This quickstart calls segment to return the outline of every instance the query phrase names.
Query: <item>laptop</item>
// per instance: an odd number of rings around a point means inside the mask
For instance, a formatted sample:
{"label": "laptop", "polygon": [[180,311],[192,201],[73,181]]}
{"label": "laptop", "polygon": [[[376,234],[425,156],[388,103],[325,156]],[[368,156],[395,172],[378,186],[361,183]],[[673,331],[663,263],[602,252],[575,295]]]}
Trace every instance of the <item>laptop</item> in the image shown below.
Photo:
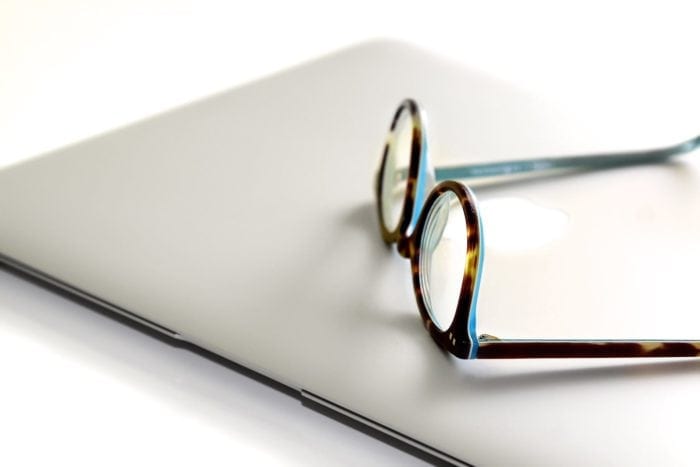
{"label": "laptop", "polygon": [[[693,359],[460,360],[440,350],[423,327],[412,290],[410,264],[380,240],[373,187],[383,145],[395,107],[407,96],[420,102],[428,117],[431,159],[438,166],[544,156],[571,155],[666,146],[693,137],[698,125],[680,108],[644,128],[625,123],[630,110],[609,105],[596,119],[402,43],[380,41],[364,44],[19,164],[0,170],[0,253],[3,263],[180,341],[191,343],[279,382],[312,401],[375,428],[449,463],[483,465],[532,465],[692,463],[698,363]],[[513,338],[590,339],[699,339],[700,333],[695,267],[700,260],[700,166],[697,151],[667,162],[596,170],[539,173],[469,180],[483,212],[486,251],[479,302],[478,332]]]}

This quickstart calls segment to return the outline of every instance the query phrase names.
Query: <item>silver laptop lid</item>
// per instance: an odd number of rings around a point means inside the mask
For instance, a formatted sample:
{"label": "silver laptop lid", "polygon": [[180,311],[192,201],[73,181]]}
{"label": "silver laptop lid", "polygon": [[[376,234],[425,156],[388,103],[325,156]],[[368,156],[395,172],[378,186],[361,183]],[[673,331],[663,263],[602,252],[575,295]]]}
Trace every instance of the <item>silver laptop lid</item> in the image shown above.
{"label": "silver laptop lid", "polygon": [[[670,448],[693,445],[694,372],[668,361],[461,361],[439,352],[419,320],[407,262],[382,244],[378,231],[372,185],[389,120],[400,100],[409,95],[423,104],[429,116],[434,164],[627,149],[674,143],[694,134],[686,114],[666,115],[654,131],[626,126],[614,109],[594,120],[401,44],[375,43],[353,49],[0,171],[0,250],[6,261],[90,295],[118,311],[276,379],[313,398],[448,458],[479,464],[566,464],[609,461],[613,451],[628,463],[690,459],[688,450]],[[486,252],[479,311],[479,331],[506,337],[589,338],[699,338],[700,326],[692,272],[700,257],[697,245],[700,223],[693,213],[700,200],[700,167],[692,154],[676,163],[522,179],[476,181],[473,186],[484,211]]]}

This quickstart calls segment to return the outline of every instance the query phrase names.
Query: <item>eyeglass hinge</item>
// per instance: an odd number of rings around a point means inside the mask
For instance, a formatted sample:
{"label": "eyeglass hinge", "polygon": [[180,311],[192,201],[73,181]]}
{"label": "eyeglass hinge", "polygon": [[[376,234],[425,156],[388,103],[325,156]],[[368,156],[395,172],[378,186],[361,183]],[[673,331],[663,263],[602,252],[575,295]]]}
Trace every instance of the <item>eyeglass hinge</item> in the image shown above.
{"label": "eyeglass hinge", "polygon": [[479,339],[479,343],[480,342],[499,341],[501,339],[497,337],[489,334],[481,334],[478,339]]}

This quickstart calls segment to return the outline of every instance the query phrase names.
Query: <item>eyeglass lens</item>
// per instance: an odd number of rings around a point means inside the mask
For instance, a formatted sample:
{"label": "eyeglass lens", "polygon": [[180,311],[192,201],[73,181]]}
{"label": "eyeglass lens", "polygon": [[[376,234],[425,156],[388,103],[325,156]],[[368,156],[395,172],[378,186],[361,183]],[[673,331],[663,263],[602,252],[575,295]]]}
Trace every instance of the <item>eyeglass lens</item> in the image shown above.
{"label": "eyeglass lens", "polygon": [[385,226],[388,231],[394,231],[398,226],[405,201],[408,173],[411,156],[413,126],[412,125],[412,117],[408,109],[404,108],[398,118],[394,130],[391,134],[382,177],[381,199],[382,203],[382,214]]}
{"label": "eyeglass lens", "polygon": [[419,259],[419,278],[423,300],[432,319],[436,326],[443,331],[450,327],[458,304],[467,260],[467,223],[461,204],[456,194],[451,191],[446,191],[437,198],[430,208],[420,240]]}

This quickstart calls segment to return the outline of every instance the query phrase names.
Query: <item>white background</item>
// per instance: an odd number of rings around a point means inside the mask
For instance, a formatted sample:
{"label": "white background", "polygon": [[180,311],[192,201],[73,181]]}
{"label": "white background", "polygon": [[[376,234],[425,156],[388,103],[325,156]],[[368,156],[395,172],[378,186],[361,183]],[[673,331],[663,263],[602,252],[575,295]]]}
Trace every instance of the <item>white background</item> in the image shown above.
{"label": "white background", "polygon": [[[650,103],[679,98],[700,83],[698,7],[670,2],[650,6],[641,2],[565,4],[561,2],[355,2],[344,4],[305,1],[244,3],[183,0],[61,1],[1,1],[0,6],[0,166],[16,162],[260,77],[359,41],[381,37],[404,39],[453,58],[466,65],[581,108],[594,96],[609,95],[638,106],[640,94]],[[0,273],[0,465],[113,465],[153,463],[223,465],[238,463],[279,464],[403,464],[421,462],[408,454],[302,406],[297,399],[199,355],[173,347],[5,273]]]}

